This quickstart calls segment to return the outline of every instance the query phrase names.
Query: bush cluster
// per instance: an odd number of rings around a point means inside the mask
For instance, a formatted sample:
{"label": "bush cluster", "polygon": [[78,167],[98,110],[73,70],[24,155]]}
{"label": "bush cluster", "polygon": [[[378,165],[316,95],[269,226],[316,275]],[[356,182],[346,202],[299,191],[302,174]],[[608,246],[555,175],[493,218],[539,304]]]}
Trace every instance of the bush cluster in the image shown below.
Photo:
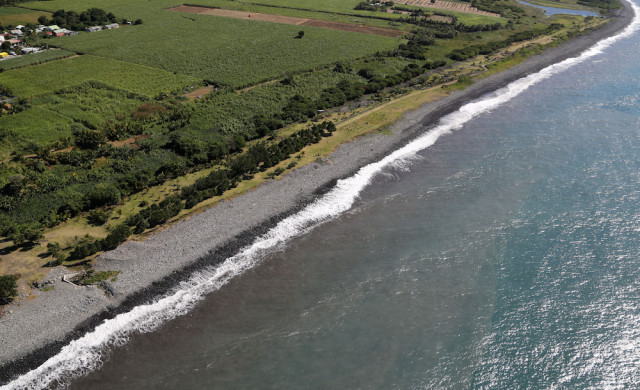
{"label": "bush cluster", "polygon": [[18,277],[11,275],[0,275],[0,305],[4,305],[10,303],[17,294],[17,283]]}

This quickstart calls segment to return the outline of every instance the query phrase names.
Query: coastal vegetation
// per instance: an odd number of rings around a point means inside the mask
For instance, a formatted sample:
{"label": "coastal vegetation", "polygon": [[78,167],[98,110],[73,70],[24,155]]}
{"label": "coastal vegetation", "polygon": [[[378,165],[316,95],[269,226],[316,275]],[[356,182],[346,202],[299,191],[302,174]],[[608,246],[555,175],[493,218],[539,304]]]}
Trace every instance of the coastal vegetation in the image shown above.
{"label": "coastal vegetation", "polygon": [[[507,0],[477,2],[476,8],[491,8],[499,17],[411,8],[382,11],[368,9],[358,1],[317,1],[261,0],[249,4],[221,0],[199,0],[197,4],[232,9],[345,22],[364,19],[372,26],[398,30],[405,34],[395,37],[329,29],[319,26],[302,26],[171,11],[172,1],[56,0],[16,4],[24,9],[48,12],[46,21],[64,23],[71,28],[93,7],[102,8],[100,23],[116,20],[145,20],[141,25],[125,25],[117,29],[60,37],[41,36],[52,49],[0,62],[3,107],[0,111],[0,236],[6,238],[1,245],[0,273],[37,278],[44,266],[86,266],[94,254],[114,248],[131,237],[145,234],[162,225],[317,159],[341,143],[367,131],[380,130],[398,116],[397,106],[385,106],[390,100],[429,89],[428,100],[469,84],[487,72],[526,57],[536,48],[553,44],[600,24],[604,20],[565,15],[542,19],[540,12]],[[379,111],[365,123],[354,120],[371,109]],[[88,12],[81,27],[95,22]]]}
{"label": "coastal vegetation", "polygon": [[17,283],[18,277],[14,275],[0,275],[0,305],[6,304],[11,302],[17,293]]}

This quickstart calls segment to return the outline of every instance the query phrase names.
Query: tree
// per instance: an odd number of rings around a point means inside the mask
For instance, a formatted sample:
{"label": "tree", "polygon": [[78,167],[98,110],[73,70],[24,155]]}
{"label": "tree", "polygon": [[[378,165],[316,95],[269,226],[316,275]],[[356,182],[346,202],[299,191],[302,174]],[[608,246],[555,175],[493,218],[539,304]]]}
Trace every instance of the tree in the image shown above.
{"label": "tree", "polygon": [[49,242],[47,245],[48,254],[52,257],[56,257],[61,251],[61,245],[57,242]]}
{"label": "tree", "polygon": [[301,30],[301,31],[298,32],[297,39],[302,39],[305,33],[305,32]]}
{"label": "tree", "polygon": [[0,305],[4,305],[10,303],[17,294],[17,283],[18,278],[13,275],[2,275],[0,278]]}
{"label": "tree", "polygon": [[11,228],[11,231],[8,232],[7,237],[14,242],[15,245],[27,245],[34,244],[43,239],[44,237],[43,233],[44,231],[43,227],[37,223],[33,223],[29,224],[16,225]]}
{"label": "tree", "polygon": [[118,245],[127,240],[127,238],[132,234],[131,228],[124,223],[123,223],[116,226],[103,241],[103,249],[107,250],[111,249],[115,249]]}
{"label": "tree", "polygon": [[47,266],[57,266],[61,265],[64,260],[66,259],[66,255],[62,252],[61,245],[56,242],[51,242],[47,244],[47,248],[48,254],[53,259],[48,262]]}

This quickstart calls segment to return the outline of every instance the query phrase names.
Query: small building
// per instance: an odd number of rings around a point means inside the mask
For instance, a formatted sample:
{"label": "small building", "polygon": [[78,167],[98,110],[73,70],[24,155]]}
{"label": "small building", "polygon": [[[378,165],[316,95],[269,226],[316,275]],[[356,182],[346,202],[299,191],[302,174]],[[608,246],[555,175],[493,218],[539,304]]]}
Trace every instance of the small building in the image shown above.
{"label": "small building", "polygon": [[17,29],[23,29],[26,27],[23,25],[18,25],[14,27]]}
{"label": "small building", "polygon": [[5,39],[4,35],[0,35],[0,42],[4,42],[5,40]]}
{"label": "small building", "polygon": [[56,36],[60,36],[71,35],[72,31],[71,31],[67,29],[57,29],[59,30],[54,30],[53,33]]}
{"label": "small building", "polygon": [[24,47],[21,49],[24,54],[28,54],[35,53],[41,50],[39,49],[41,48],[26,47]]}
{"label": "small building", "polygon": [[56,30],[60,30],[61,28],[59,26],[55,25],[51,25],[43,28],[45,29],[43,30],[47,31],[52,32]]}
{"label": "small building", "polygon": [[22,41],[18,39],[8,39],[10,40],[6,40],[13,45],[19,44]]}
{"label": "small building", "polygon": [[22,30],[18,29],[12,29],[14,30],[10,30],[10,32],[12,35],[19,36],[23,36],[23,34],[24,34]]}
{"label": "small building", "polygon": [[119,28],[119,24],[117,23],[111,23],[113,24],[104,25],[105,29],[114,29]]}
{"label": "small building", "polygon": [[93,26],[85,29],[86,32],[95,32],[103,30],[101,26]]}

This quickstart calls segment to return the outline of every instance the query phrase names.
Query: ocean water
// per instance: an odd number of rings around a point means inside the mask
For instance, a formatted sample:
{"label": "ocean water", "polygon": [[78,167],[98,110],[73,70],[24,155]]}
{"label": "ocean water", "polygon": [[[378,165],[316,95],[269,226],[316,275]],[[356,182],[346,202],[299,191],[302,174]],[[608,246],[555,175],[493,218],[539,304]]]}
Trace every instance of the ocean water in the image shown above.
{"label": "ocean water", "polygon": [[302,212],[285,220],[265,236],[219,267],[199,273],[163,299],[106,322],[91,333],[74,342],[47,363],[10,384],[7,388],[38,387],[67,383],[73,389],[254,389],[313,389],[346,388],[376,389],[635,388],[640,384],[640,100],[640,45],[635,25],[616,40],[607,41],[578,59],[570,60],[522,80],[451,115],[414,142],[338,184],[334,190]]}

